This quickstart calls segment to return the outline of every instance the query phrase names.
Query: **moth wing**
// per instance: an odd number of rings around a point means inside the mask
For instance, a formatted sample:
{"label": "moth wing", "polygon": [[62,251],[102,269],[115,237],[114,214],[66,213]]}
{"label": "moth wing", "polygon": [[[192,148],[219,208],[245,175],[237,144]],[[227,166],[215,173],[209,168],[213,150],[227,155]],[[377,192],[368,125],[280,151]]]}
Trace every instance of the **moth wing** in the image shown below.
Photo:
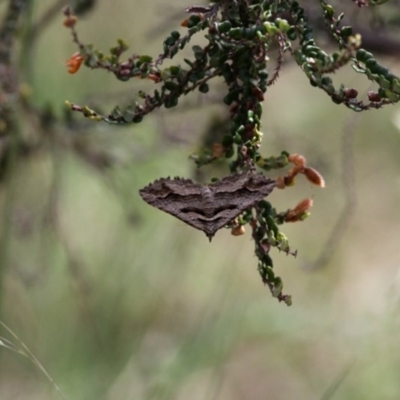
{"label": "moth wing", "polygon": [[138,191],[145,202],[157,208],[172,215],[182,221],[197,229],[204,231],[208,237],[212,233],[209,229],[204,227],[201,220],[201,214],[196,210],[202,210],[202,202],[201,185],[197,184],[190,180],[177,178],[173,179],[167,179],[158,180],[142,189]]}
{"label": "moth wing", "polygon": [[251,192],[259,199],[254,202],[260,201],[263,198],[270,194],[276,185],[276,181],[261,174],[247,173],[239,174],[230,175],[209,186],[215,194],[224,193],[239,193],[234,197],[240,197],[240,195],[247,192]]}
{"label": "moth wing", "polygon": [[225,226],[245,210],[258,202],[271,193],[275,186],[275,181],[261,174],[243,173],[228,176],[208,186],[213,195],[213,204],[204,202],[202,186],[188,179],[170,178],[158,180],[139,191],[142,198],[149,204],[172,215],[191,226],[204,232],[210,240],[218,230]]}
{"label": "moth wing", "polygon": [[164,178],[158,180],[139,190],[141,197],[147,202],[152,201],[153,198],[164,198],[171,194],[174,194],[182,197],[188,195],[199,194],[202,186],[197,184],[191,180],[187,179],[176,178],[172,179],[168,178]]}

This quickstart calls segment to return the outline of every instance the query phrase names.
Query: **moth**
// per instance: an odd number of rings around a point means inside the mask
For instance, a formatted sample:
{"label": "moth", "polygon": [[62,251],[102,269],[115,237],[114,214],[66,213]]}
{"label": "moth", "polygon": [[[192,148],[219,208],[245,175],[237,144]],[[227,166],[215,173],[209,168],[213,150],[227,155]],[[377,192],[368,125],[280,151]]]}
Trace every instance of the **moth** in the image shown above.
{"label": "moth", "polygon": [[210,241],[218,230],[225,226],[245,210],[254,205],[271,193],[275,186],[275,181],[260,174],[248,172],[239,174],[233,174],[226,177],[209,185],[201,185],[189,179],[175,178],[162,178],[138,191],[145,202],[157,208],[172,215],[191,226],[204,232]]}

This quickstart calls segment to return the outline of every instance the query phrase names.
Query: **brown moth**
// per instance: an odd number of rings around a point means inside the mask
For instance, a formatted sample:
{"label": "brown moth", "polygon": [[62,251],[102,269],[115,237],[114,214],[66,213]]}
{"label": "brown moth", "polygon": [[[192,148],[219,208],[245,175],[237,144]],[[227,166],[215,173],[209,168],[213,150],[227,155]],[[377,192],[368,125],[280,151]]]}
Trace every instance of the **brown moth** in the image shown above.
{"label": "brown moth", "polygon": [[140,190],[139,192],[144,201],[153,206],[172,215],[191,226],[204,232],[210,241],[215,234],[217,230],[225,226],[245,210],[254,205],[271,193],[275,186],[275,181],[260,174],[248,172],[240,174],[233,174],[226,177],[209,185],[202,185],[187,179],[177,178],[162,178]]}

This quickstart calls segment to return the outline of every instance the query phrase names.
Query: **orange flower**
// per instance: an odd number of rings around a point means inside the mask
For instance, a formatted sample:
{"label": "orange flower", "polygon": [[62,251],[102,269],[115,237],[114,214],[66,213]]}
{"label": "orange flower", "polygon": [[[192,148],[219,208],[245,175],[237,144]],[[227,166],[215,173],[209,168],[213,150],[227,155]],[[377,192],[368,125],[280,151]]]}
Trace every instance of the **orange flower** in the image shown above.
{"label": "orange flower", "polygon": [[309,167],[305,167],[303,172],[306,177],[308,180],[310,182],[318,186],[323,188],[325,187],[325,183],[324,179],[320,173],[314,169]]}
{"label": "orange flower", "polygon": [[81,65],[84,60],[84,57],[79,54],[81,53],[78,52],[76,53],[75,53],[67,60],[66,65],[68,69],[68,73],[73,74],[75,74],[79,69]]}
{"label": "orange flower", "polygon": [[150,73],[147,77],[147,79],[151,80],[156,83],[160,82],[161,81],[161,77],[157,74],[153,73]]}
{"label": "orange flower", "polygon": [[285,179],[282,177],[278,177],[276,180],[276,187],[279,189],[284,189],[286,187],[285,183]]}
{"label": "orange flower", "polygon": [[297,154],[292,154],[288,156],[288,161],[293,163],[297,166],[301,167],[305,166],[306,162],[306,160],[304,156]]}
{"label": "orange flower", "polygon": [[297,214],[302,214],[309,211],[310,209],[313,205],[313,199],[309,198],[306,198],[297,204],[295,208],[292,210]]}
{"label": "orange flower", "polygon": [[189,18],[186,19],[181,22],[181,26],[183,27],[187,27],[188,26]]}
{"label": "orange flower", "polygon": [[69,15],[63,22],[63,25],[68,28],[74,27],[77,21],[77,17],[73,15]]}
{"label": "orange flower", "polygon": [[190,21],[192,17],[198,17],[197,20],[203,20],[204,18],[204,14],[200,13],[198,14],[192,14],[192,16],[182,21],[181,24],[182,27],[188,27],[189,23],[189,21]]}
{"label": "orange flower", "polygon": [[313,205],[313,200],[309,198],[307,198],[298,203],[294,209],[290,210],[287,214],[284,219],[287,222],[295,222],[300,221],[304,219],[309,215],[309,211],[310,209]]}
{"label": "orange flower", "polygon": [[224,148],[222,144],[220,143],[214,143],[212,146],[212,156],[215,158],[221,158],[224,154]]}
{"label": "orange flower", "polygon": [[244,234],[245,232],[245,227],[242,225],[237,225],[231,229],[231,234],[234,236],[239,236]]}

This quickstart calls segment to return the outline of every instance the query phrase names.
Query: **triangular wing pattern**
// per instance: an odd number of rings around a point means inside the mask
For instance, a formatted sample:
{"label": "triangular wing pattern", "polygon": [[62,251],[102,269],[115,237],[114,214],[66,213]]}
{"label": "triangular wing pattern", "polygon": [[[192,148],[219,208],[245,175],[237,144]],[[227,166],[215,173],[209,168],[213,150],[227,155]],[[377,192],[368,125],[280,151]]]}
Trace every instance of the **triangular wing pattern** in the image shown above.
{"label": "triangular wing pattern", "polygon": [[191,226],[204,232],[210,240],[218,230],[230,222],[246,209],[254,205],[272,192],[275,186],[275,181],[260,174],[244,173],[231,175],[206,187],[187,179],[176,178],[172,179],[168,178],[158,180],[139,191],[142,198],[149,204],[172,215]]}

